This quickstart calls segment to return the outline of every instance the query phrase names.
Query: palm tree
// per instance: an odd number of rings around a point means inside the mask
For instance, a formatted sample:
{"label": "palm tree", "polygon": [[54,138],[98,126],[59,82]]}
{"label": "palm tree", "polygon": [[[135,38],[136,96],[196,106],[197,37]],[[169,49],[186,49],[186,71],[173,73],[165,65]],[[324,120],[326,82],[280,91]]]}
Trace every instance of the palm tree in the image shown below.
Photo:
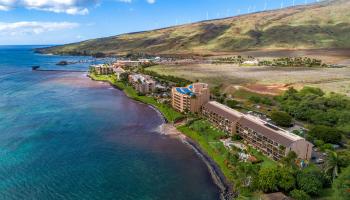
{"label": "palm tree", "polygon": [[332,179],[334,182],[334,180],[338,175],[339,165],[341,161],[341,159],[339,158],[337,153],[333,151],[329,151],[327,155],[327,157],[325,167],[325,172],[332,175]]}

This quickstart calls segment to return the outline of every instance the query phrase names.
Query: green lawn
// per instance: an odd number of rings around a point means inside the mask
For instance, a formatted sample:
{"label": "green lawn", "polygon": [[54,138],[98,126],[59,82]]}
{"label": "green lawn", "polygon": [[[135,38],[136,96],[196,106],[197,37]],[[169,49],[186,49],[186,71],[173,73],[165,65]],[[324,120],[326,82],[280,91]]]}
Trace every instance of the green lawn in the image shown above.
{"label": "green lawn", "polygon": [[[210,124],[204,121],[200,121],[196,124],[197,120],[193,125],[189,126],[183,125],[176,128],[190,138],[194,140],[200,145],[201,149],[209,155],[217,164],[220,168],[223,173],[230,181],[234,180],[232,173],[227,166],[225,162],[226,158],[226,156],[229,152],[228,151],[219,140],[218,140],[214,138],[216,137],[211,134],[212,133],[217,136],[222,135],[222,133],[219,133],[214,130],[210,129]],[[203,131],[196,131],[200,129]]]}
{"label": "green lawn", "polygon": [[264,155],[260,152],[259,152],[255,149],[254,148],[250,148],[250,153],[254,155],[258,160],[262,160],[264,162],[261,162],[261,167],[264,168],[268,168],[277,166],[277,162],[276,162],[268,157]]}
{"label": "green lawn", "polygon": [[116,77],[113,75],[100,75],[90,74],[90,77],[94,80],[101,81],[105,81],[109,82],[114,85],[118,88],[124,91],[127,96],[133,99],[153,106],[157,108],[163,115],[167,120],[169,122],[173,122],[184,117],[182,114],[176,111],[169,106],[161,103],[158,103],[153,97],[143,96],[138,95],[137,91],[131,86],[126,84],[126,83],[119,81],[117,81]]}

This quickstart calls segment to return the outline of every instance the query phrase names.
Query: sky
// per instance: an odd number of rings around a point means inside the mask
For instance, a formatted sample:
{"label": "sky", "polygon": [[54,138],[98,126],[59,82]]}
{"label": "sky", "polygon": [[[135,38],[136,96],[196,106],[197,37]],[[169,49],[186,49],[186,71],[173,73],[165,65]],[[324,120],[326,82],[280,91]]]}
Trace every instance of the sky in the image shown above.
{"label": "sky", "polygon": [[116,35],[125,33],[149,30],[183,24],[191,23],[208,19],[214,19],[267,10],[277,9],[283,7],[313,3],[318,0],[0,0],[0,45],[21,45],[44,44],[63,44],[81,41],[89,39]]}

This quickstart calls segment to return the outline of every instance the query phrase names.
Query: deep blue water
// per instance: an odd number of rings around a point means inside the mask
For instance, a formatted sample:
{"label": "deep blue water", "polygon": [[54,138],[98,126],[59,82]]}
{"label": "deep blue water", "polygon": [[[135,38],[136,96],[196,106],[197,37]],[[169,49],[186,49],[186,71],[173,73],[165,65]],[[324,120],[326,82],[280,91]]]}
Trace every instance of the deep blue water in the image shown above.
{"label": "deep blue water", "polygon": [[58,68],[87,69],[88,64],[80,64],[64,67],[54,66],[60,60],[76,60],[87,58],[52,56],[34,54],[32,50],[33,46],[0,46],[0,200],[11,200],[92,199],[149,200],[157,199],[162,200],[209,200],[218,199],[219,191],[212,181],[205,165],[201,160],[189,147],[178,140],[159,134],[158,130],[163,121],[156,111],[145,105],[130,100],[121,92],[105,84],[91,81],[82,73],[42,72],[32,72],[29,66],[39,65],[45,68]]}

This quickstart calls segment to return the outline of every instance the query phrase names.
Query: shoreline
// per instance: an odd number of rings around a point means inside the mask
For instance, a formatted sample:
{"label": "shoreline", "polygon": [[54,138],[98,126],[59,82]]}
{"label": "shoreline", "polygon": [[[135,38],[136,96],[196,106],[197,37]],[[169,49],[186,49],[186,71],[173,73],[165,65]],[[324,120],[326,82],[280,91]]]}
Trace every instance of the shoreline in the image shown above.
{"label": "shoreline", "polygon": [[207,167],[212,179],[217,186],[221,192],[220,193],[220,199],[223,200],[228,200],[232,199],[236,195],[232,188],[233,188],[232,184],[229,182],[222,172],[219,167],[215,162],[207,153],[203,151],[199,144],[194,140],[187,136],[183,133],[181,131],[177,130],[175,126],[168,123],[166,123],[162,125],[162,131],[161,129],[162,134],[167,135],[165,136],[173,137],[180,140],[185,144],[189,146],[201,159],[205,164]]}
{"label": "shoreline", "polygon": [[96,80],[88,74],[86,76],[90,78],[91,80],[96,81],[107,83],[115,89],[123,92],[128,98],[133,100],[144,104],[149,106],[157,112],[161,116],[163,123],[161,126],[160,134],[174,138],[178,139],[188,146],[193,149],[193,150],[201,159],[207,167],[211,177],[215,185],[219,188],[220,192],[220,200],[229,200],[233,198],[231,197],[237,196],[233,190],[232,184],[229,182],[213,159],[205,153],[197,142],[187,136],[183,133],[176,129],[174,125],[168,122],[168,121],[161,111],[159,111],[156,107],[151,104],[148,104],[133,98],[129,96],[120,88],[109,81],[105,80]]}

